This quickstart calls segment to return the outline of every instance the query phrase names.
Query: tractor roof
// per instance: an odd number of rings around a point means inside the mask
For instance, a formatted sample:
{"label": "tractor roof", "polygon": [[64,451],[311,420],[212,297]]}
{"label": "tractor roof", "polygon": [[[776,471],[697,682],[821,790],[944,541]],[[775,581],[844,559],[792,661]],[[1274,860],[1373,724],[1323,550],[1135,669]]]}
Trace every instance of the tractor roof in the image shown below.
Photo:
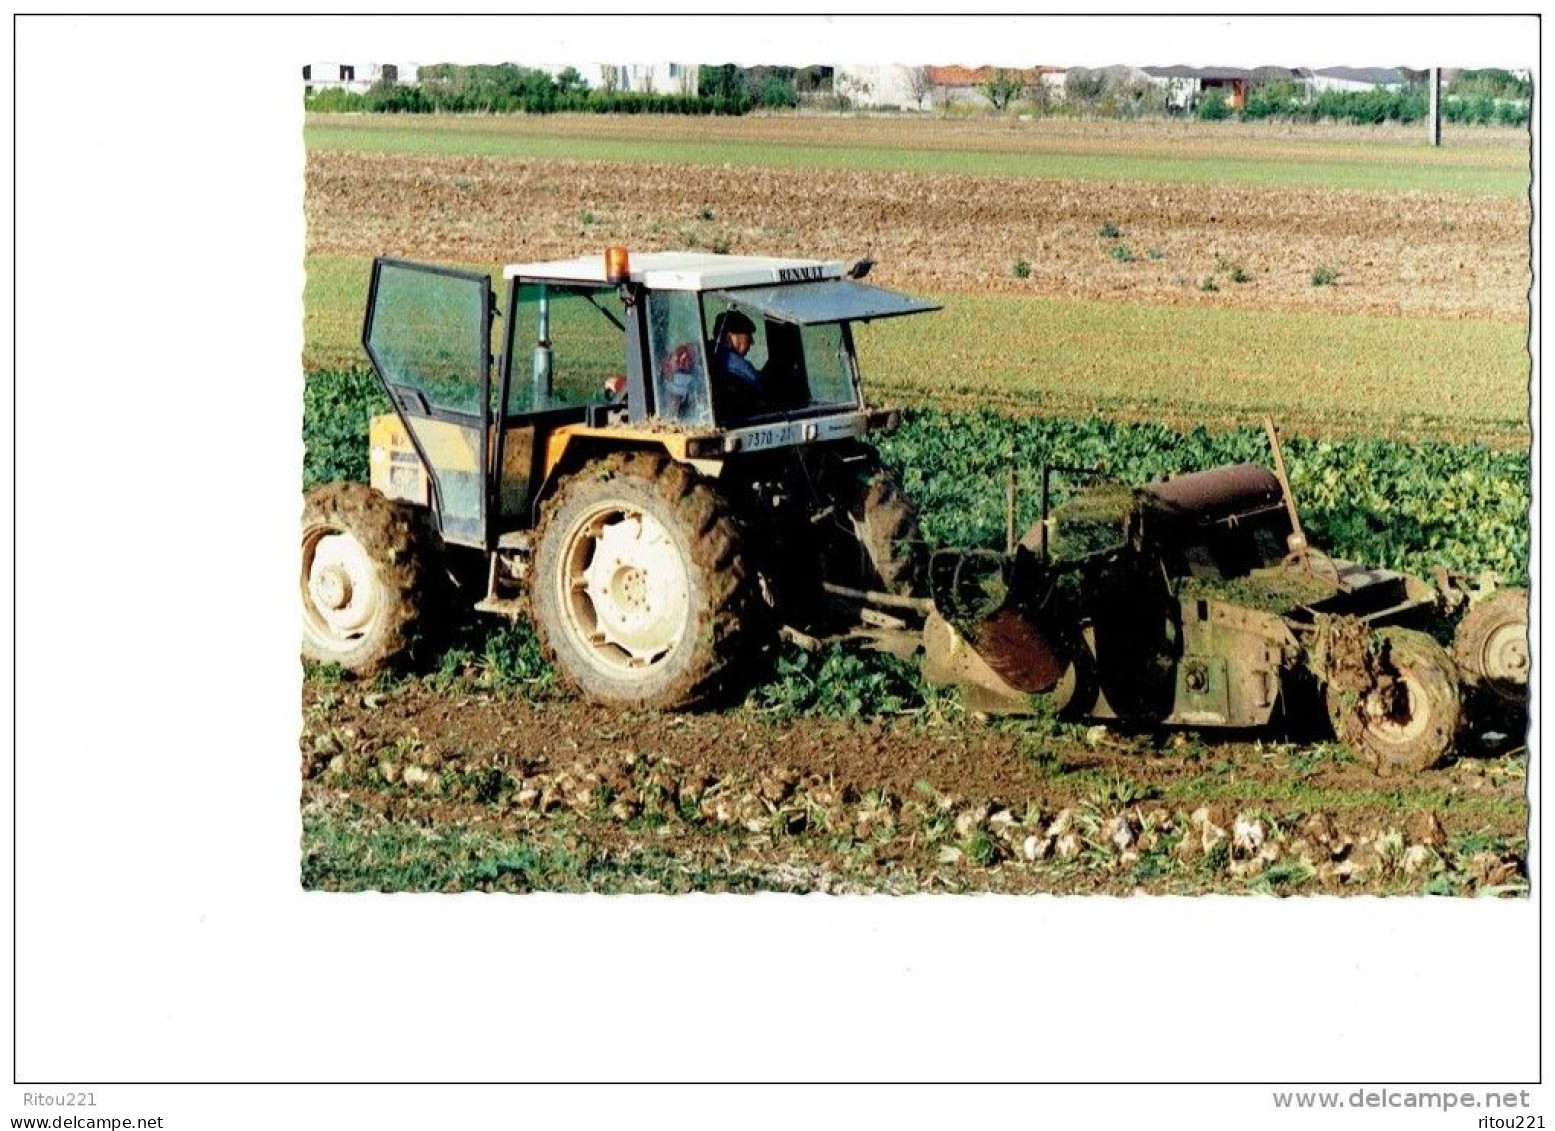
{"label": "tractor roof", "polygon": [[[630,279],[651,289],[694,291],[839,278],[845,274],[846,266],[840,262],[754,256],[737,256],[690,252],[651,252],[633,254],[630,259]],[[607,280],[604,253],[563,260],[506,265],[503,276],[605,284]]]}

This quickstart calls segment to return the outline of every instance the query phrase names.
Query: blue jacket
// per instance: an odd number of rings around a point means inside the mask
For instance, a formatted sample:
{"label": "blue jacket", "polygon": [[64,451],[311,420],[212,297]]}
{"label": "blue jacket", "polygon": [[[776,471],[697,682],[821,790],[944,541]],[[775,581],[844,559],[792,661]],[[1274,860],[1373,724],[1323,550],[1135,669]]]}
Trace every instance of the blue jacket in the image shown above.
{"label": "blue jacket", "polygon": [[761,372],[757,369],[744,357],[734,350],[726,340],[718,346],[714,356],[714,366],[716,371],[735,379],[754,393],[760,391],[763,379]]}

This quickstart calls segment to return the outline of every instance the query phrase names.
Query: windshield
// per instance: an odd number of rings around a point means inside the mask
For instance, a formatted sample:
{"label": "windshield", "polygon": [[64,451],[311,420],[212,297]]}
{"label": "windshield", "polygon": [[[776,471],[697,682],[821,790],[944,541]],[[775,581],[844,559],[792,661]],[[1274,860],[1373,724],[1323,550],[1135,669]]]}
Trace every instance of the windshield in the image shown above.
{"label": "windshield", "polygon": [[846,322],[798,325],[772,317],[743,299],[739,291],[709,292],[703,296],[705,326],[709,327],[708,358],[715,410],[720,423],[798,412],[856,408],[860,403],[851,337]]}

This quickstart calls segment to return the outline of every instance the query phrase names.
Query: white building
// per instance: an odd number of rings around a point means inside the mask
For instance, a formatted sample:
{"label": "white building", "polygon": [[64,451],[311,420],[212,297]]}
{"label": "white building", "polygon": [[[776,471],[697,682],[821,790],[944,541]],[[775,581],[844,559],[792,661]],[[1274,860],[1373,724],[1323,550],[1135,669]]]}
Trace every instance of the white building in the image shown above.
{"label": "white building", "polygon": [[879,107],[930,108],[932,89],[927,76],[928,68],[899,65],[839,65],[833,69],[833,93],[840,98],[845,98],[854,106],[864,108]]}
{"label": "white building", "polygon": [[1409,85],[1409,76],[1395,68],[1363,68],[1334,67],[1312,70],[1310,82],[1314,93],[1330,90],[1346,92],[1365,91],[1376,89],[1401,90]]}
{"label": "white building", "polygon": [[1165,92],[1167,105],[1173,109],[1186,110],[1197,104],[1201,95],[1218,91],[1232,110],[1246,107],[1249,93],[1258,86],[1276,82],[1298,84],[1305,96],[1312,93],[1310,72],[1301,68],[1294,69],[1266,66],[1249,69],[1240,68],[1171,66],[1167,67],[1144,67],[1140,73],[1142,78]]}
{"label": "white building", "polygon": [[584,63],[570,64],[547,64],[537,67],[554,78],[570,67],[578,72],[591,90],[626,93],[677,95],[691,97],[698,95],[698,67],[694,64],[666,62],[623,64]]}
{"label": "white building", "polygon": [[419,65],[414,63],[405,64],[377,63],[356,64],[327,62],[317,62],[304,65],[302,72],[306,92],[310,94],[332,89],[341,89],[356,93],[366,93],[376,82],[388,80],[405,85],[415,85],[419,80]]}

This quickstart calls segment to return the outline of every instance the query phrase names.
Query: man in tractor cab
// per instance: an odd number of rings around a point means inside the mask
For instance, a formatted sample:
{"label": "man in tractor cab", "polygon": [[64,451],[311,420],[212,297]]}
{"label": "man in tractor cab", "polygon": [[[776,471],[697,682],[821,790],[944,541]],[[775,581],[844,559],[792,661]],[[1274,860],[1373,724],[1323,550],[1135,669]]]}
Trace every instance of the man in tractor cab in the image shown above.
{"label": "man in tractor cab", "polygon": [[747,360],[746,356],[754,343],[755,327],[750,318],[740,311],[731,309],[721,313],[715,320],[712,362],[715,379],[721,379],[724,390],[746,399],[760,401],[764,399],[764,380],[762,372]]}

